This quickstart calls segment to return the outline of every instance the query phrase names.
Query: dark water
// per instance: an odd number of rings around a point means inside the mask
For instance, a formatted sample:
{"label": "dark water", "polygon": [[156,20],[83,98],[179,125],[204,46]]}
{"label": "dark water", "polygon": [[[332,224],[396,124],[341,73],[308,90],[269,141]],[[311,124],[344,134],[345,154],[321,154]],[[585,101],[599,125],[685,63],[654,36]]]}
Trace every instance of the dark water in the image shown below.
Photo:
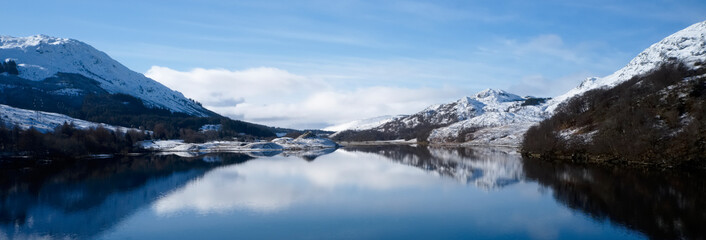
{"label": "dark water", "polygon": [[435,148],[400,146],[344,148],[331,152],[241,154],[215,154],[203,156],[148,156],[114,159],[51,161],[25,160],[23,164],[5,160],[0,167],[0,239],[48,238],[53,239],[396,239],[642,239],[703,239],[706,235],[706,177],[699,173],[676,173],[592,167],[524,160],[511,149],[477,148]]}

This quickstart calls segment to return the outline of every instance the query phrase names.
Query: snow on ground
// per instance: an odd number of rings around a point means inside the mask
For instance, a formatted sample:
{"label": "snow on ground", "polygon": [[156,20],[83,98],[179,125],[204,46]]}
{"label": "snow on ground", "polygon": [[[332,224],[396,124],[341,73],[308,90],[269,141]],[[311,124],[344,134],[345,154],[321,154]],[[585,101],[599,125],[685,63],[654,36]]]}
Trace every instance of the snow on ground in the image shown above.
{"label": "snow on ground", "polygon": [[[28,37],[18,37],[0,36],[0,56],[15,60],[18,65],[19,76],[30,80],[39,81],[52,76],[59,72],[80,74],[99,82],[101,87],[110,93],[122,93],[134,96],[143,100],[149,106],[165,108],[177,112],[182,112],[197,116],[207,116],[207,111],[196,103],[184,97],[182,93],[170,89],[156,81],[146,77],[142,74],[132,71],[104,53],[83,42],[71,39],[51,37],[43,35],[37,35]],[[72,94],[69,90],[66,94]]]}
{"label": "snow on ground", "polygon": [[51,132],[58,126],[62,125],[65,123],[73,123],[77,129],[81,129],[96,128],[101,126],[112,131],[120,130],[121,131],[134,130],[139,131],[138,129],[126,128],[110,125],[98,123],[72,118],[62,114],[38,111],[16,108],[0,104],[0,116],[1,122],[7,126],[17,126],[24,130],[33,127],[41,132]]}
{"label": "snow on ground", "polygon": [[220,124],[206,124],[199,128],[199,131],[203,132],[210,131],[220,131],[222,129],[222,125]]}
{"label": "snow on ground", "polygon": [[432,143],[448,143],[457,141],[466,136],[458,137],[462,134],[468,134],[471,130],[478,129],[472,134],[473,138],[466,144],[479,145],[519,145],[525,131],[532,125],[548,117],[543,110],[543,106],[522,106],[524,98],[502,91],[492,90],[486,90],[477,94],[473,100],[480,102],[474,106],[476,115],[469,115],[467,119],[456,122],[448,126],[435,129],[429,134],[428,141]]}
{"label": "snow on ground", "polygon": [[155,150],[162,150],[174,148],[179,145],[180,145],[184,144],[183,140],[160,140],[154,141],[151,140],[147,141],[143,141],[139,142],[140,147],[144,149]]}
{"label": "snow on ground", "polygon": [[481,129],[473,133],[474,138],[471,141],[463,143],[462,145],[479,146],[504,146],[513,147],[520,146],[526,132],[530,127],[536,124],[536,122],[523,122],[519,123],[505,125]]}

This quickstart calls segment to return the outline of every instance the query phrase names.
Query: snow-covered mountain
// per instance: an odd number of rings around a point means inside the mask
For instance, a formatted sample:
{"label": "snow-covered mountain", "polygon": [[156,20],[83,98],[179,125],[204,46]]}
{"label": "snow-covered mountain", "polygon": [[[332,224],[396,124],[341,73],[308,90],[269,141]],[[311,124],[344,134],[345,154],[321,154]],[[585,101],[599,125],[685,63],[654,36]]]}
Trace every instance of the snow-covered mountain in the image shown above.
{"label": "snow-covered mountain", "polygon": [[706,20],[692,25],[671,35],[652,45],[643,51],[630,61],[626,66],[610,75],[602,78],[588,78],[577,87],[549,101],[546,107],[546,112],[553,113],[558,105],[574,96],[579,95],[592,89],[613,87],[636,76],[644,74],[654,70],[664,63],[672,61],[679,61],[683,63],[688,67],[692,68],[698,65],[706,63]]}
{"label": "snow-covered mountain", "polygon": [[352,121],[340,124],[327,127],[322,130],[329,131],[338,132],[346,130],[365,130],[373,128],[393,120],[397,118],[405,117],[408,115],[401,115],[393,116],[389,115],[380,116],[366,119]]}
{"label": "snow-covered mountain", "polygon": [[[417,113],[407,116],[394,118],[378,125],[356,134],[351,131],[337,133],[335,136],[341,135],[343,140],[354,139],[358,140],[365,139],[361,134],[368,134],[372,137],[382,136],[390,139],[403,138],[410,139],[415,137],[419,141],[428,140],[435,143],[454,142],[465,142],[473,139],[469,133],[485,128],[504,126],[516,124],[521,130],[529,127],[527,123],[535,123],[543,119],[545,114],[541,105],[545,99],[530,97],[521,97],[502,90],[487,89],[471,96],[465,97],[450,103],[431,106]],[[489,141],[499,139],[507,136],[488,137]],[[366,139],[369,140],[381,140],[379,139]]]}
{"label": "snow-covered mountain", "polygon": [[[194,101],[187,98],[179,92],[170,89],[155,81],[129,69],[102,52],[85,43],[73,39],[59,38],[41,35],[26,37],[18,37],[0,36],[0,60],[10,59],[17,63],[18,77],[33,81],[41,81],[54,76],[58,73],[78,74],[98,82],[100,87],[109,93],[114,94],[118,93],[125,94],[141,99],[146,106],[153,108],[161,108],[176,112],[184,113],[195,116],[210,116],[214,114],[207,110]],[[57,93],[70,94],[80,93],[82,89],[66,89]]]}
{"label": "snow-covered mountain", "polygon": [[83,129],[103,127],[112,131],[123,130],[131,130],[128,128],[124,128],[115,126],[76,119],[62,114],[37,111],[16,108],[1,104],[0,105],[0,124],[4,124],[7,127],[15,126],[25,130],[33,127],[41,132],[52,132],[56,127],[66,123],[71,123],[78,129]]}
{"label": "snow-covered mountain", "polygon": [[[513,94],[508,93],[502,90],[495,90],[489,89],[475,95],[474,98],[466,97],[467,101],[473,101],[477,102],[473,108],[476,114],[468,116],[466,118],[447,126],[438,128],[432,130],[427,140],[434,143],[457,142],[470,142],[482,145],[488,144],[497,145],[514,145],[516,140],[518,145],[521,138],[521,133],[525,131],[530,126],[546,117],[540,104],[542,99],[527,97],[523,98]],[[478,134],[481,130],[485,130],[490,136],[482,137]],[[533,99],[538,101],[532,104],[526,100]],[[489,131],[485,129],[493,129]]]}
{"label": "snow-covered mountain", "polygon": [[[386,139],[366,139],[367,135],[373,138],[390,138],[389,133],[399,138],[410,138],[410,136],[427,136],[418,132],[430,132],[426,140],[432,143],[461,142],[472,145],[519,145],[528,128],[552,115],[559,104],[573,97],[593,89],[613,87],[634,77],[651,72],[666,63],[678,61],[685,64],[687,68],[695,68],[706,63],[706,21],[694,24],[661,40],[640,53],[623,68],[608,76],[601,78],[588,78],[577,87],[564,94],[548,100],[528,97],[524,98],[499,90],[488,89],[473,96],[463,98],[451,103],[431,106],[418,113],[402,118],[397,118],[356,135],[346,131],[336,134],[357,140],[388,140]],[[373,133],[368,131],[378,131]]]}
{"label": "snow-covered mountain", "polygon": [[647,48],[621,69],[606,77],[589,79],[576,88],[550,102],[545,110],[554,115],[538,126],[525,133],[528,140],[522,144],[523,151],[545,158],[567,157],[577,152],[581,153],[580,158],[589,163],[603,163],[614,160],[627,164],[652,165],[657,167],[674,168],[685,166],[696,168],[705,166],[706,152],[702,146],[706,130],[704,110],[706,105],[706,22],[699,22],[669,36]]}
{"label": "snow-covered mountain", "polygon": [[400,128],[413,128],[420,125],[445,125],[463,121],[470,120],[479,127],[492,126],[503,124],[507,122],[513,122],[528,118],[533,119],[537,118],[542,113],[534,108],[522,105],[529,99],[502,90],[486,89],[472,96],[465,97],[451,103],[445,104],[433,105],[415,114],[386,123],[378,127],[380,129],[384,131],[393,131]]}

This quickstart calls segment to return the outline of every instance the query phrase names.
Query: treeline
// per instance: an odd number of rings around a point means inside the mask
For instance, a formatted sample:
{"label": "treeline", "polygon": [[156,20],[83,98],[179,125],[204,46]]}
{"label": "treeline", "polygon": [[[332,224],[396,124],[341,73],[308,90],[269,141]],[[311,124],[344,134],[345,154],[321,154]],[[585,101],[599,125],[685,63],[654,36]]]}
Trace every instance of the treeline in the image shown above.
{"label": "treeline", "polygon": [[[266,126],[230,119],[208,111],[209,117],[198,117],[178,112],[172,112],[166,109],[146,107],[141,99],[125,94],[111,94],[102,89],[97,81],[85,77],[79,74],[57,73],[56,75],[41,81],[31,81],[14,76],[6,76],[0,75],[0,83],[5,84],[12,87],[0,89],[0,103],[19,108],[60,113],[74,118],[120,126],[150,130],[155,130],[159,138],[182,138],[193,135],[202,126],[206,124],[220,124],[224,126],[218,134],[222,137],[235,137],[244,134],[256,137],[274,137],[275,135],[272,129]],[[56,94],[66,89],[80,89],[76,93],[62,94]]]}
{"label": "treeline", "polygon": [[124,131],[112,131],[103,127],[84,129],[78,129],[70,123],[66,123],[55,128],[53,132],[43,133],[33,128],[23,130],[18,127],[9,128],[0,121],[0,153],[23,154],[23,153],[30,154],[34,156],[47,156],[70,157],[93,154],[104,154],[127,153],[141,150],[134,145],[138,141],[150,139],[149,135],[143,132],[132,130]]}
{"label": "treeline", "polygon": [[[215,114],[209,117],[196,117],[184,113],[174,112],[164,109],[146,108],[141,100],[129,95],[121,94],[113,94],[109,95],[87,95],[79,112],[73,113],[77,118],[91,121],[136,128],[144,128],[154,131],[155,138],[162,139],[171,139],[176,138],[197,141],[212,140],[240,136],[244,134],[256,137],[275,137],[274,133],[269,127],[265,126],[222,117]],[[214,135],[213,133],[207,134],[199,132],[199,128],[207,124],[221,124],[221,129]]]}
{"label": "treeline", "polygon": [[[222,117],[221,118],[188,117],[190,118],[182,118],[164,119],[160,122],[156,122],[152,130],[154,139],[182,139],[186,142],[197,143],[202,143],[207,141],[220,140],[231,140],[235,137],[241,140],[254,140],[260,138],[272,138],[277,137],[268,127]],[[221,126],[219,130],[199,131],[199,128],[207,124],[218,124]]]}
{"label": "treeline", "polygon": [[573,161],[635,163],[668,167],[692,165],[706,166],[706,76],[706,68],[690,69],[679,63],[670,63],[642,76],[637,76],[610,89],[595,89],[573,98],[560,105],[552,117],[529,129],[524,138],[522,146],[523,153],[536,157],[555,159],[569,159]]}
{"label": "treeline", "polygon": [[8,61],[0,62],[0,73],[6,73],[14,75],[18,75],[19,73],[16,62],[13,60],[6,60]]}
{"label": "treeline", "polygon": [[[337,141],[349,141],[353,142],[362,141],[369,141],[392,140],[402,139],[406,140],[417,139],[417,142],[426,142],[432,130],[447,125],[439,125],[421,123],[411,128],[403,127],[388,127],[392,124],[386,124],[379,128],[374,129],[355,131],[357,130],[347,130],[339,133],[330,139]],[[380,130],[380,128],[387,128],[387,130]]]}

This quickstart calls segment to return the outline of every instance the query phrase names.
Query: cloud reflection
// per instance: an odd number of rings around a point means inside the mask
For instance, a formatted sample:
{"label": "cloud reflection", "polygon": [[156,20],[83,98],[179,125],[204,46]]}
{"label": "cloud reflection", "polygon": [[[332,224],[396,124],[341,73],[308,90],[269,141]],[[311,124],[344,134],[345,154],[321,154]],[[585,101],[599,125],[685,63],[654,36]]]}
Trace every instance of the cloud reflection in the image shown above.
{"label": "cloud reflection", "polygon": [[428,174],[424,170],[394,163],[379,155],[367,153],[354,153],[341,150],[325,156],[310,163],[297,158],[290,158],[279,156],[257,160],[213,170],[203,177],[168,195],[159,200],[152,207],[159,214],[167,214],[188,210],[204,213],[219,212],[240,209],[262,212],[270,212],[280,210],[298,202],[321,199],[328,195],[335,194],[340,191],[355,190],[367,190],[378,191],[409,188],[421,188],[455,183],[438,175]]}

